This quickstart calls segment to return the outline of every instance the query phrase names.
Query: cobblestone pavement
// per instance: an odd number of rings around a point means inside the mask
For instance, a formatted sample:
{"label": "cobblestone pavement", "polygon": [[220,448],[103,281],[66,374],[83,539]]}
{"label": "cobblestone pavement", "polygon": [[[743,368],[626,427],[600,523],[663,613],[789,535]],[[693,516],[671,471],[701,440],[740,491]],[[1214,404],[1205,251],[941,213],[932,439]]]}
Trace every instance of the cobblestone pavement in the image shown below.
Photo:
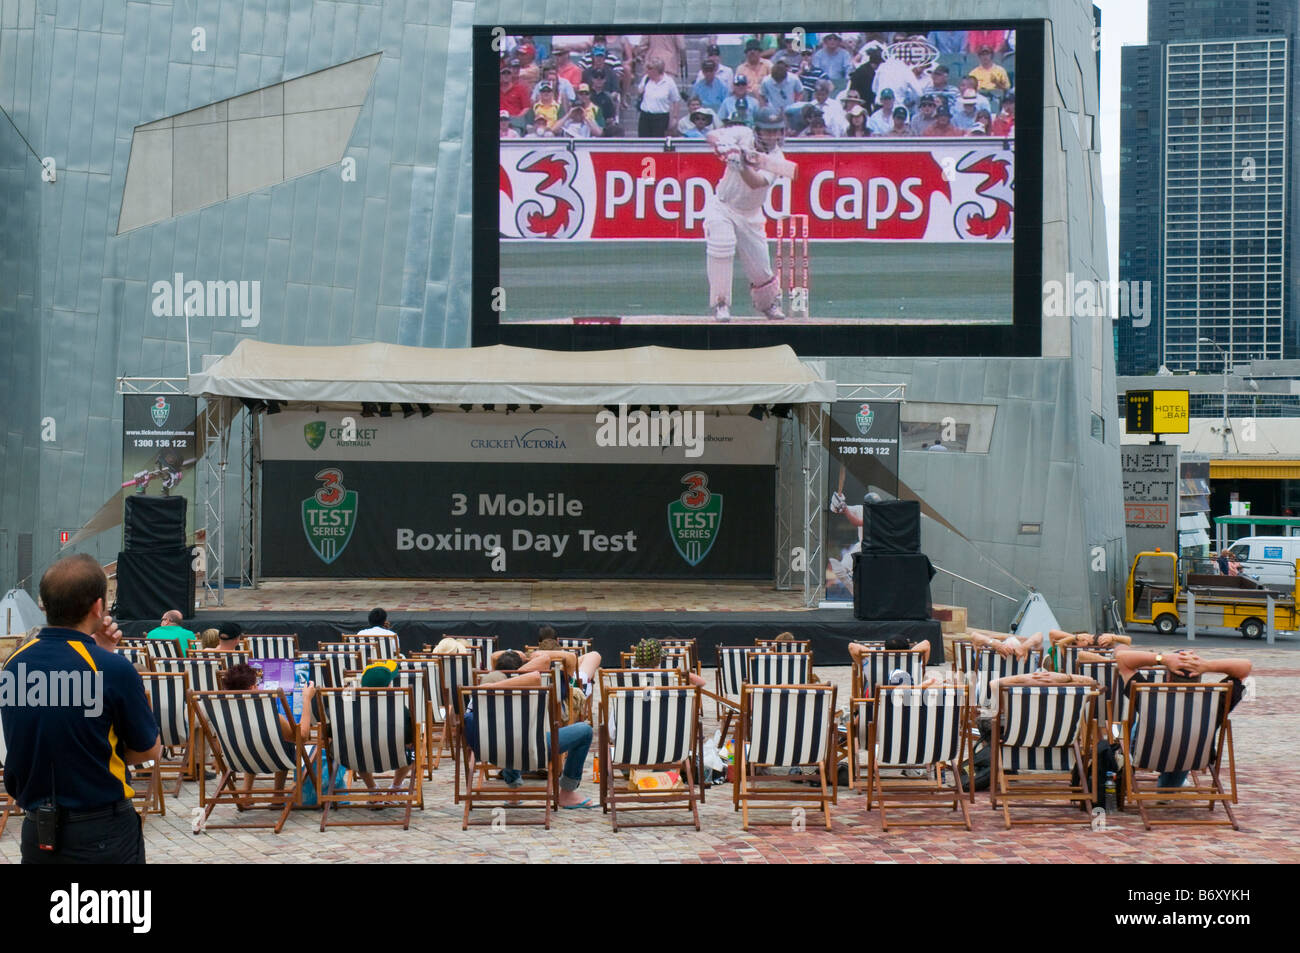
{"label": "cobblestone pavement", "polygon": [[[613,830],[601,810],[560,811],[550,830],[522,827],[460,829],[460,811],[451,804],[451,769],[446,760],[425,789],[426,810],[414,812],[410,831],[393,828],[333,828],[321,834],[316,811],[295,811],[280,836],[267,830],[190,832],[191,809],[197,805],[197,785],[186,784],[179,799],[168,798],[166,818],[150,817],[145,828],[150,862],[202,863],[473,862],[799,863],[1048,862],[1263,863],[1300,862],[1300,829],[1293,811],[1300,785],[1295,743],[1300,734],[1300,660],[1290,648],[1244,645],[1238,640],[1231,646],[1197,646],[1205,655],[1247,654],[1256,662],[1256,698],[1240,705],[1233,717],[1240,802],[1235,811],[1243,829],[1183,827],[1144,832],[1135,811],[1110,815],[1102,832],[1081,824],[1003,830],[1000,813],[990,811],[986,795],[977,795],[973,832],[956,829],[895,829],[882,834],[877,813],[865,811],[861,794],[843,791],[832,812],[833,831],[819,829],[819,815],[808,813],[806,831],[792,830],[790,811],[773,810],[758,816],[779,821],[779,826],[743,831],[725,785],[711,790],[701,812],[702,832],[688,828]],[[18,862],[20,820],[13,817],[0,842],[0,862]],[[847,690],[848,668],[824,668],[818,674],[838,686],[841,704]],[[588,760],[583,790],[594,795]],[[216,816],[225,821],[237,815],[231,808],[220,808]],[[382,815],[353,809],[363,820]]]}

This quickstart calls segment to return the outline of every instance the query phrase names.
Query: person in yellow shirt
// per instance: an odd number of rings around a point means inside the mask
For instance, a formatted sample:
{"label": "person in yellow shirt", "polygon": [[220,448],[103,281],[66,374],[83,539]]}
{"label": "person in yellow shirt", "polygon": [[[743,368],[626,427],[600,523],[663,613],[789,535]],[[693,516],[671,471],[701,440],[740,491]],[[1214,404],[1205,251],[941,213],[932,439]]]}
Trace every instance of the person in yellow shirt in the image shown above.
{"label": "person in yellow shirt", "polygon": [[[1001,97],[1011,88],[1010,79],[1005,69],[993,62],[993,49],[988,46],[982,46],[978,52],[979,65],[971,70],[969,75],[977,81],[979,92],[989,98],[992,103],[1000,102]],[[995,104],[991,110],[997,108]]]}
{"label": "person in yellow shirt", "polygon": [[539,87],[539,101],[532,106],[533,121],[545,120],[548,130],[554,131],[558,125],[560,107],[552,87],[549,83],[542,83]]}

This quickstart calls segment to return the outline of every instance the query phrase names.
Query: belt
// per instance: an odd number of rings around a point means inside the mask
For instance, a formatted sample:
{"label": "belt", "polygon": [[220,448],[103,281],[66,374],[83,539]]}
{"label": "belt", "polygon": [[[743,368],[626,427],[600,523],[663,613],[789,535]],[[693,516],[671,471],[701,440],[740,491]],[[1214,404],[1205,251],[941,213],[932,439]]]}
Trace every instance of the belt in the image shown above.
{"label": "belt", "polygon": [[[62,823],[72,823],[87,822],[105,819],[133,809],[131,802],[125,798],[111,804],[99,807],[86,809],[74,809],[60,808],[60,815]],[[34,816],[36,808],[34,807],[24,812]]]}

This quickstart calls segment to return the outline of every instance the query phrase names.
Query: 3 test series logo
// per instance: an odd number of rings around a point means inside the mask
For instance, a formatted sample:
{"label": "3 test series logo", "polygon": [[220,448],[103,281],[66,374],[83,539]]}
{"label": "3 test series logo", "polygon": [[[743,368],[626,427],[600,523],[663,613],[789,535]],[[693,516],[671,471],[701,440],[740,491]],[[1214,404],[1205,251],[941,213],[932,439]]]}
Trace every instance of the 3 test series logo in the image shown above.
{"label": "3 test series logo", "polygon": [[864,404],[860,405],[860,409],[855,416],[856,425],[862,435],[868,434],[871,429],[875,416],[875,412],[871,410],[869,404]]}
{"label": "3 test series logo", "polygon": [[344,488],[342,471],[336,468],[325,468],[314,476],[324,485],[302,503],[303,527],[309,544],[318,557],[327,564],[334,562],[347,546],[355,527],[358,502],[358,492]]}
{"label": "3 test series logo", "polygon": [[150,410],[151,416],[156,426],[161,428],[166,422],[170,413],[170,405],[163,396],[156,397],[154,406]]}
{"label": "3 test series logo", "polygon": [[681,482],[689,488],[668,505],[668,519],[670,535],[679,555],[692,566],[699,564],[708,554],[720,531],[722,515],[723,497],[710,491],[707,486],[707,475],[701,471],[693,471],[682,477]]}
{"label": "3 test series logo", "polygon": [[323,441],[326,434],[326,422],[322,420],[308,422],[304,426],[304,438],[310,449],[317,450]]}

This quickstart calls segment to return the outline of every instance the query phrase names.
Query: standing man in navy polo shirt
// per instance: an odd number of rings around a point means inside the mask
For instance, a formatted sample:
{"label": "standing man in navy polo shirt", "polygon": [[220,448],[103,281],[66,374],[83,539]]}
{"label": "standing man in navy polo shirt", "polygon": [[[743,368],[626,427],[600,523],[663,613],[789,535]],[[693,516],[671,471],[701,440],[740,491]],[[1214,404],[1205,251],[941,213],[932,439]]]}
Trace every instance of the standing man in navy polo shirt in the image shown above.
{"label": "standing man in navy polo shirt", "polygon": [[141,822],[132,805],[127,765],[157,759],[161,752],[158,730],[140,677],[130,662],[112,651],[121,635],[112,619],[104,614],[107,579],[97,562],[86,554],[58,560],[41,578],[40,593],[49,625],[32,641],[11,655],[0,671],[0,709],[6,746],[5,787],[25,813],[21,842],[22,863],[145,863],[145,848]]}

